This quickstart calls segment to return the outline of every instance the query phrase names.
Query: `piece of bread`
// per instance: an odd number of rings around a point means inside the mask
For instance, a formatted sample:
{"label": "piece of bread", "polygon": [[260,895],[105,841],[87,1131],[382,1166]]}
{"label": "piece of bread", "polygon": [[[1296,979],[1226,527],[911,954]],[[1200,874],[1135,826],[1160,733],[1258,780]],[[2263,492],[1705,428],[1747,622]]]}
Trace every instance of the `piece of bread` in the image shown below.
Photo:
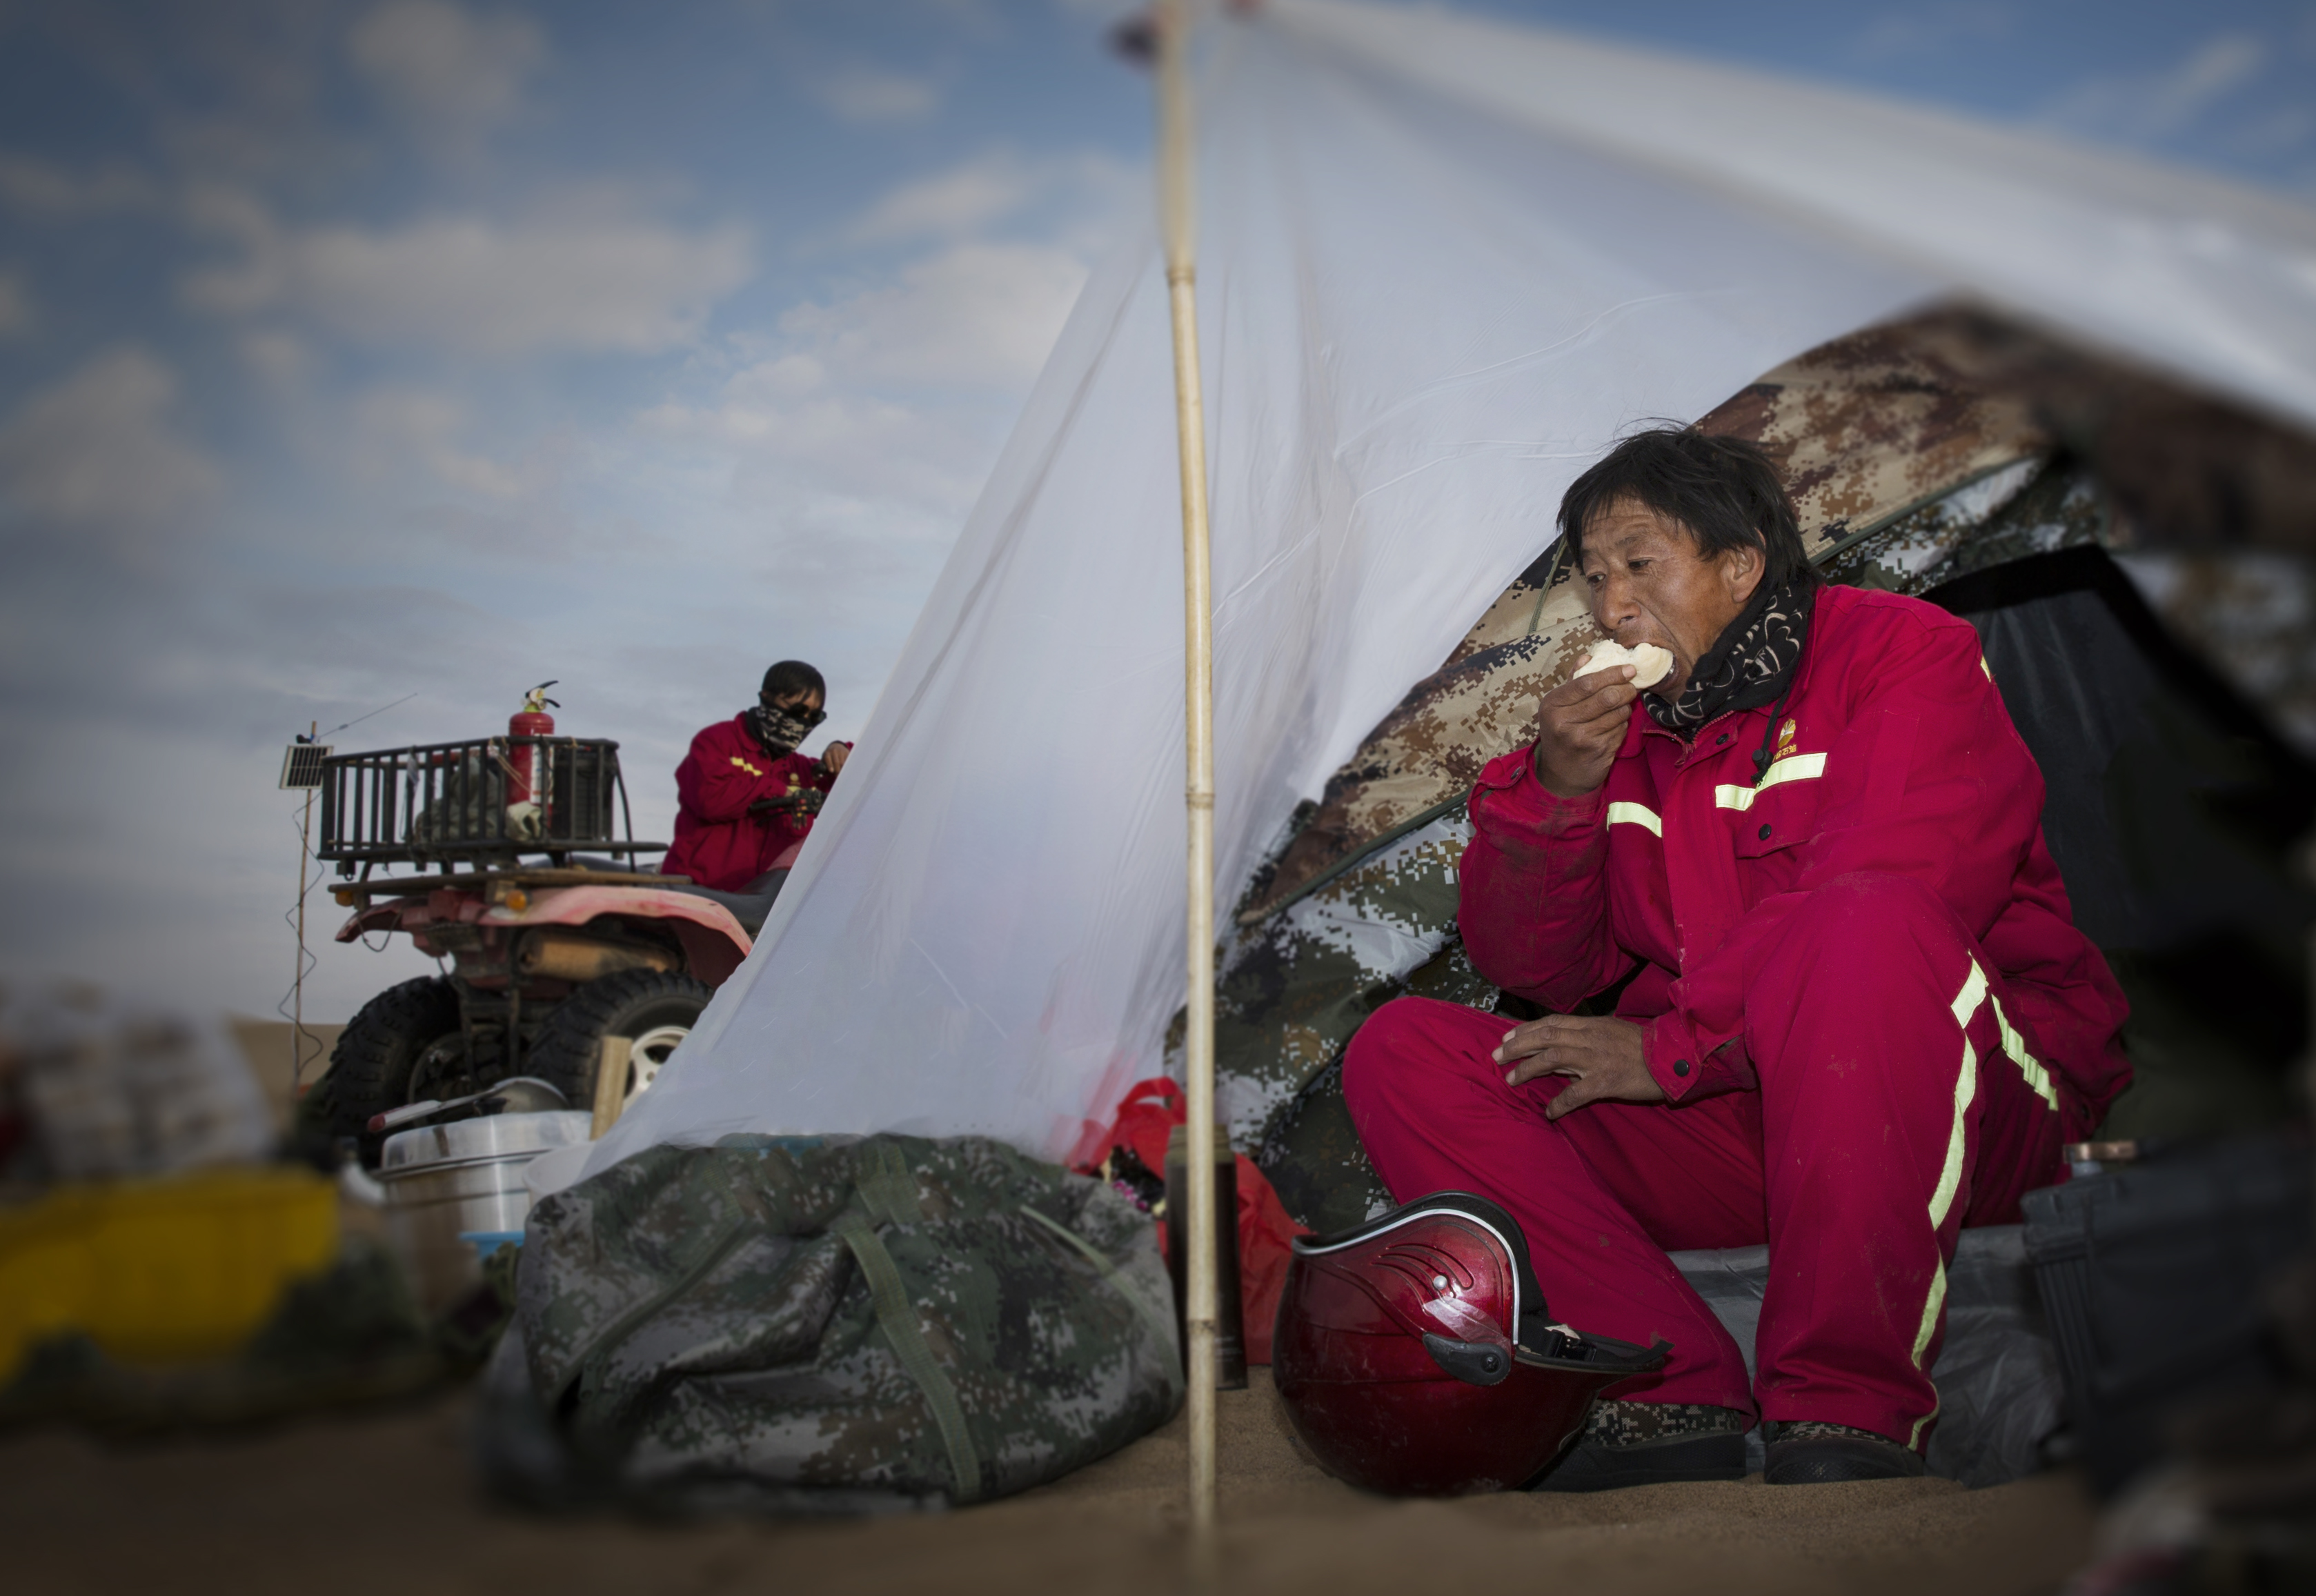
{"label": "piece of bread", "polygon": [[1647,688],[1664,679],[1672,669],[1673,659],[1670,652],[1657,645],[1643,643],[1631,649],[1606,638],[1593,646],[1573,673],[1580,676],[1620,665],[1632,665],[1636,671],[1629,685],[1636,688]]}

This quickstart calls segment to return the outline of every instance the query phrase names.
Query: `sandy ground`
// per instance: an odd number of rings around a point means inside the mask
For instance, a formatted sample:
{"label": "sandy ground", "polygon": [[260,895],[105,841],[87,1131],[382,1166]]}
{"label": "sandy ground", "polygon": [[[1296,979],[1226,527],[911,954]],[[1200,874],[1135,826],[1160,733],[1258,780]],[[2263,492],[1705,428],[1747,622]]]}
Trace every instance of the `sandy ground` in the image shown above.
{"label": "sandy ground", "polygon": [[[24,1596],[152,1592],[453,1596],[489,1593],[970,1591],[1170,1592],[1186,1588],[1181,1487],[1186,1456],[1181,1421],[1064,1481],[1008,1501],[946,1514],[832,1523],[706,1522],[667,1524],[534,1517],[491,1506],[477,1492],[467,1463],[463,1397],[414,1409],[316,1422],[269,1433],[110,1449],[75,1434],[49,1432],[0,1440],[0,1587]],[[1327,1478],[1301,1456],[1260,1370],[1254,1388],[1222,1401],[1223,1591],[1344,1593],[1475,1588],[1610,1596],[1953,1592],[1993,1596],[2051,1592],[2087,1557],[2093,1512],[2072,1478],[2049,1476],[1975,1493],[1930,1479],[1790,1489],[1744,1484],[1661,1486],[1588,1496],[1499,1496],[1452,1502],[1397,1502],[1369,1496]]]}
{"label": "sandy ground", "polygon": [[[0,1436],[0,1589],[14,1596],[134,1592],[427,1596],[833,1591],[1162,1592],[1189,1589],[1182,1491],[1187,1453],[1181,1421],[1057,1485],[975,1510],[866,1521],[646,1523],[622,1518],[550,1519],[498,1508],[482,1497],[467,1460],[467,1399],[458,1395],[416,1407],[325,1419],[263,1432],[112,1447],[63,1431]],[[1261,1369],[1252,1389],[1222,1396],[1222,1592],[1424,1594],[1448,1586],[1608,1596],[1953,1592],[1988,1596],[2051,1592],[2088,1557],[2093,1509],[2074,1479],[2057,1476],[1975,1493],[1931,1479],[1778,1490],[1759,1484],[1674,1485],[1581,1497],[1510,1495],[1448,1502],[1385,1501],[1332,1481],[1302,1455]],[[236,1026],[278,1106],[287,1111],[287,1027],[250,1021]]]}

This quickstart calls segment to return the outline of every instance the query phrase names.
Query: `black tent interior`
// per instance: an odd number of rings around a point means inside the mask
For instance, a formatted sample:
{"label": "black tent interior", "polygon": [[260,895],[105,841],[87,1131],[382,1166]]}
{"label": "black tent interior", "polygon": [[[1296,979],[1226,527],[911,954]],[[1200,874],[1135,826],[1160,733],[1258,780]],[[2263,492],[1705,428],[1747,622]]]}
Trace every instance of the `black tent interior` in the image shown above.
{"label": "black tent interior", "polygon": [[2103,1138],[2171,1139],[2273,1124],[2289,1112],[2289,1067],[2306,1052],[2309,1001],[2306,942],[2316,903],[2293,857],[2316,820],[2316,767],[2285,742],[2236,690],[2167,633],[2137,590],[2103,549],[2083,547],[2003,564],[1932,590],[1927,597],[1974,623],[2010,713],[2045,774],[2044,833],[2067,883],[2077,922],[2106,953],[2133,1005],[2126,1039],[2136,1078],[2103,1126]]}

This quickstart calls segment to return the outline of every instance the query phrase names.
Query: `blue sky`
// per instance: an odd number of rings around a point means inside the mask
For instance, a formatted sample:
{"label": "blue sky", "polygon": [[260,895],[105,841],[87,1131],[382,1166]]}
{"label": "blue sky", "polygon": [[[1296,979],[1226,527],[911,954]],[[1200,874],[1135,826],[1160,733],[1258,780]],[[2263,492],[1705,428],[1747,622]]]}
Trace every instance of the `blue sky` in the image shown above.
{"label": "blue sky", "polygon": [[[298,0],[183,5],[0,1],[0,970],[69,971],[174,1000],[266,1012],[287,983],[296,847],[273,772],[288,735],[408,700],[334,739],[343,748],[478,735],[496,728],[530,682],[557,677],[566,730],[621,739],[643,829],[666,837],[674,761],[697,726],[736,711],[771,658],[809,657],[832,678],[832,732],[857,730],[1085,272],[1146,205],[1147,84],[1100,44],[1124,6],[1100,0],[673,0],[655,7]],[[2316,198],[2316,6],[1531,4],[1467,0],[1468,8],[1920,99]],[[325,944],[309,1006],[335,1019],[418,960]]]}

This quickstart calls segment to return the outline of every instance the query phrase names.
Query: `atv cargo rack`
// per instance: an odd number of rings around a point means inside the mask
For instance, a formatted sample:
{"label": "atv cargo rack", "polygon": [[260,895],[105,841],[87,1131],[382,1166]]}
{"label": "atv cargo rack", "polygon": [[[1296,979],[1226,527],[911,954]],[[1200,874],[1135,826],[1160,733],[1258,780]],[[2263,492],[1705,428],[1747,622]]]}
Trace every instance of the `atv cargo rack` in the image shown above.
{"label": "atv cargo rack", "polygon": [[597,739],[501,736],[487,739],[335,756],[324,760],[319,859],[336,862],[342,877],[381,864],[512,866],[524,856],[544,856],[559,866],[578,852],[628,857],[666,850],[665,843],[636,842],[615,741]]}

